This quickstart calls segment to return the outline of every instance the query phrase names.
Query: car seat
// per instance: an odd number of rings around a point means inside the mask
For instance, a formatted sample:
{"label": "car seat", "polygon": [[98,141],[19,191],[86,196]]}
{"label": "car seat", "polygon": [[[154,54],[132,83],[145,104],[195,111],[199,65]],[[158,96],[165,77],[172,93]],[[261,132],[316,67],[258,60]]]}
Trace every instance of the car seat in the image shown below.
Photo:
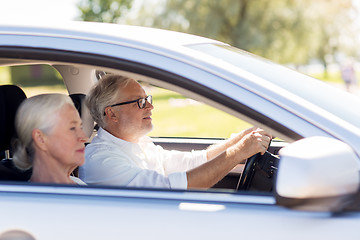
{"label": "car seat", "polygon": [[11,142],[15,134],[15,118],[16,112],[21,102],[27,98],[25,94],[22,89],[15,85],[2,85],[0,88],[0,152],[2,152],[4,157],[0,162],[0,180],[19,181],[24,181],[28,180],[31,174],[31,170],[23,172],[17,169],[14,165],[11,158]]}
{"label": "car seat", "polygon": [[[90,114],[89,109],[86,107],[85,102],[86,95],[81,93],[77,93],[75,94],[71,94],[69,95],[78,111],[83,123],[83,129],[86,135],[86,136],[90,138],[93,132],[94,126],[94,121]],[[73,176],[78,177],[78,172],[79,170],[78,166],[72,173]]]}
{"label": "car seat", "polygon": [[85,106],[85,101],[86,95],[81,93],[74,93],[76,94],[71,94],[69,95],[73,102],[75,106],[78,111],[83,123],[83,129],[87,137],[91,137],[92,134],[94,129],[94,121],[90,114],[90,112],[86,105]]}

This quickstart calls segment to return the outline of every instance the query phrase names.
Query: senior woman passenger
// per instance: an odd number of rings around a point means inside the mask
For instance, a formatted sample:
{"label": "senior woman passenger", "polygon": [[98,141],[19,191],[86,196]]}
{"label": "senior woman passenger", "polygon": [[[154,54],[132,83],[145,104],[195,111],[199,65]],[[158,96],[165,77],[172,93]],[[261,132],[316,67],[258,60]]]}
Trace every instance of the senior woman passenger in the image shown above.
{"label": "senior woman passenger", "polygon": [[86,184],[79,179],[70,175],[74,169],[84,163],[84,155],[85,143],[87,139],[82,129],[82,122],[76,109],[70,97],[63,94],[44,94],[31,97],[25,100],[18,109],[15,121],[15,126],[17,134],[17,138],[14,142],[14,153],[13,160],[15,164],[19,169],[26,170],[32,168],[31,182],[71,184]]}

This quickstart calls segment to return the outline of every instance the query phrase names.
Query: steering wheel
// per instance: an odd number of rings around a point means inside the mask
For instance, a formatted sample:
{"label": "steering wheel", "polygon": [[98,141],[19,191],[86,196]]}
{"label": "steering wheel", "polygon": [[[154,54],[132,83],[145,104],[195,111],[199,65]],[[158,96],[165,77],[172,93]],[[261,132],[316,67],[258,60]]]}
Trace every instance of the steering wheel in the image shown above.
{"label": "steering wheel", "polygon": [[236,191],[243,190],[269,191],[272,191],[273,183],[273,177],[276,172],[279,160],[279,157],[267,151],[262,155],[259,153],[256,154],[247,159],[245,166],[241,175],[239,179]]}
{"label": "steering wheel", "polygon": [[255,171],[255,164],[260,160],[258,160],[261,156],[260,152],[247,159],[247,160],[238,182],[236,190],[246,190],[248,189],[254,173]]}

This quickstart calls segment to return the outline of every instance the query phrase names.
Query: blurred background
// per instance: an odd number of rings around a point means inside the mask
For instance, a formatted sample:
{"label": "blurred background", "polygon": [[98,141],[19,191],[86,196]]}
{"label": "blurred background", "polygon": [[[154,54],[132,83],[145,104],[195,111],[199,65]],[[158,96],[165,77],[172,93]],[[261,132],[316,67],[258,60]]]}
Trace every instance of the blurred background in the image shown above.
{"label": "blurred background", "polygon": [[[153,27],[184,32],[216,39],[297,70],[314,77],[359,96],[358,80],[360,73],[360,0],[354,0],[56,0],[0,0],[2,12],[0,16],[0,22],[36,20],[41,21],[88,21],[105,22]],[[0,84],[13,83],[24,87],[28,96],[36,94],[46,88],[48,92],[58,92],[65,91],[61,78],[50,66],[20,66],[18,67],[0,67]],[[199,126],[193,129],[172,129],[168,127],[167,131],[168,135],[180,136],[203,136]],[[153,93],[158,101],[156,106],[161,106],[164,100],[170,105],[174,98],[183,103],[184,98],[174,93],[163,92]],[[181,111],[171,106],[162,111],[167,116],[161,117],[162,112],[158,111],[155,126],[166,126],[170,110]],[[205,107],[200,111],[196,104],[187,102],[187,111],[212,113],[213,118],[219,118],[218,110],[210,110]],[[228,121],[227,126],[237,126],[240,130],[247,126],[230,116],[224,114],[220,116],[222,122]],[[224,137],[239,129],[221,130],[221,134],[216,133],[212,135]],[[199,125],[204,127],[204,134],[208,134],[209,128],[203,125],[208,120],[199,120]],[[32,85],[34,78],[39,83],[36,87]],[[164,132],[158,132],[155,128],[155,134],[161,136]],[[176,119],[184,123],[186,119]]]}
{"label": "blurred background", "polygon": [[[356,76],[350,84],[345,84],[344,78],[348,77],[352,72],[359,73],[360,48],[358,48],[360,39],[360,1],[356,0],[223,0],[80,0],[63,0],[59,1],[49,0],[0,0],[2,12],[0,16],[0,22],[23,19],[55,21],[69,21],[67,20],[106,22],[154,27],[190,33],[215,39],[225,42],[242,49],[296,69],[319,79],[341,85],[348,91],[356,91],[358,85]],[[3,80],[12,74],[3,70],[1,74]],[[48,72],[47,68],[43,70],[35,69],[33,73]],[[15,82],[22,79],[14,79]]]}

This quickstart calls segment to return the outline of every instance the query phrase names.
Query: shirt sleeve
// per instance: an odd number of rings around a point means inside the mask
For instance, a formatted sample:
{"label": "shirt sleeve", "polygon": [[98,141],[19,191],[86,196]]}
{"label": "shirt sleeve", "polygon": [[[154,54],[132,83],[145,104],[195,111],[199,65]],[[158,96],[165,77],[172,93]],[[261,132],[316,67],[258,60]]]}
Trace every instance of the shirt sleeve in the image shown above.
{"label": "shirt sleeve", "polygon": [[177,151],[173,150],[169,151],[170,150],[165,150],[160,146],[156,146],[157,150],[156,151],[160,158],[164,169],[165,175],[168,175],[176,172],[180,172],[187,171],[194,168],[199,166],[206,162],[207,162],[206,150],[200,150],[188,152]]}
{"label": "shirt sleeve", "polygon": [[108,149],[102,149],[98,148],[97,151],[87,155],[85,164],[80,169],[79,173],[82,180],[88,184],[121,186],[138,187],[164,188],[171,189],[187,189],[187,177],[185,172],[179,172],[166,176],[160,174],[153,170],[142,169],[135,164],[124,154],[119,154],[119,152],[112,152]]}
{"label": "shirt sleeve", "polygon": [[167,176],[166,177],[152,170],[146,170],[142,169],[129,183],[127,186],[136,187],[149,187],[156,188],[179,189],[187,189],[187,177],[185,172],[181,172],[173,173]]}

